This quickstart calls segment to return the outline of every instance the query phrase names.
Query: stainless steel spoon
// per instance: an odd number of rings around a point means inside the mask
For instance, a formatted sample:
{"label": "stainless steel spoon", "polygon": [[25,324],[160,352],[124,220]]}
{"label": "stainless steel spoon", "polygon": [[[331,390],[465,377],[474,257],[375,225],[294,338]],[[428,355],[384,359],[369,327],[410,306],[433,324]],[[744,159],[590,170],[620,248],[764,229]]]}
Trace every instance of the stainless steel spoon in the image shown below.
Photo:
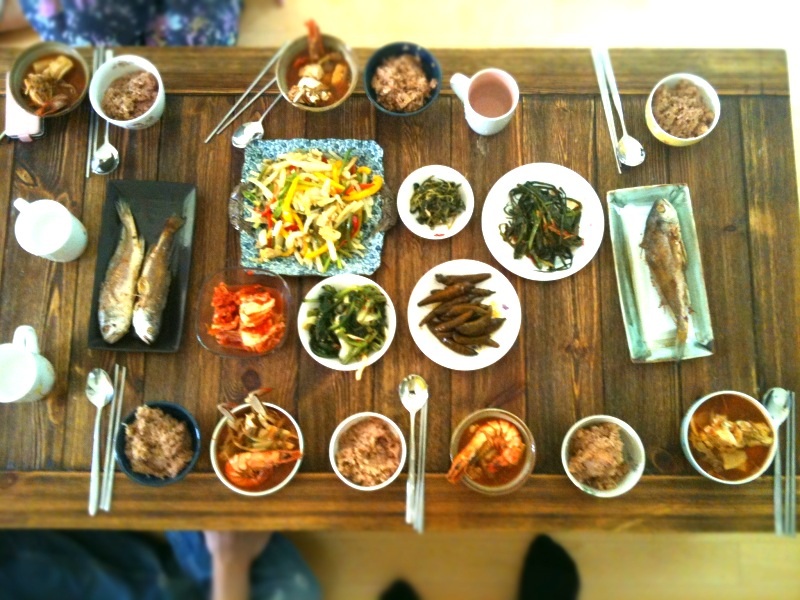
{"label": "stainless steel spoon", "polygon": [[104,143],[97,149],[96,149],[92,158],[91,167],[93,173],[100,175],[106,175],[116,170],[120,162],[119,154],[116,148],[109,142],[109,123],[106,119],[105,125]]}
{"label": "stainless steel spoon", "polygon": [[784,506],[783,502],[781,452],[780,447],[779,428],[788,418],[792,399],[791,392],[782,388],[771,388],[766,393],[762,401],[774,424],[776,434],[774,443],[776,448],[773,464],[775,533],[781,535],[785,533]]}
{"label": "stainless steel spoon", "polygon": [[645,150],[640,142],[628,134],[625,124],[620,96],[611,64],[610,58],[607,51],[602,51],[601,56],[606,77],[613,102],[619,117],[622,131],[622,135],[616,145],[616,154],[619,162],[629,167],[634,167],[640,165],[645,159]]}
{"label": "stainless steel spoon", "polygon": [[252,140],[259,140],[263,138],[265,131],[263,125],[263,121],[266,116],[278,102],[282,99],[282,95],[279,94],[266,109],[259,119],[255,121],[246,123],[237,128],[232,137],[232,145],[238,148],[245,148]]}
{"label": "stainless steel spoon", "polygon": [[399,385],[398,391],[402,404],[410,414],[410,440],[409,463],[409,474],[407,482],[406,523],[411,523],[414,517],[414,512],[417,507],[412,505],[415,499],[416,473],[416,440],[415,419],[416,413],[424,407],[428,400],[428,385],[420,375],[412,374],[405,377]]}
{"label": "stainless steel spoon", "polygon": [[114,387],[108,374],[104,369],[95,368],[88,374],[86,388],[86,396],[97,408],[94,431],[90,483],[90,492],[88,509],[89,515],[94,516],[97,512],[99,501],[100,448],[100,432],[103,408],[111,401],[114,393]]}

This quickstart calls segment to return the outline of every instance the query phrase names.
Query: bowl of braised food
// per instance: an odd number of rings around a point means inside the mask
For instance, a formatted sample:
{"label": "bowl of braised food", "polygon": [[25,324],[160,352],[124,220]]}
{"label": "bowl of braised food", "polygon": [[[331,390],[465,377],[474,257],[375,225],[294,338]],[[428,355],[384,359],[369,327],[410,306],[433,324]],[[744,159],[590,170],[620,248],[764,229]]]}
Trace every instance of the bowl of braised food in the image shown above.
{"label": "bowl of braised food", "polygon": [[138,407],[122,421],[116,438],[115,455],[121,470],[131,479],[141,484],[153,487],[164,486],[181,480],[192,470],[200,455],[200,429],[195,419],[187,409],[177,403],[157,401],[147,403]]}
{"label": "bowl of braised food", "polygon": [[208,277],[201,287],[198,299],[196,333],[201,345],[211,352],[225,357],[242,358],[262,357],[281,347],[286,340],[288,323],[287,315],[291,313],[291,293],[285,280],[279,275],[266,270],[237,267],[228,267],[216,272]]}
{"label": "bowl of braised food", "polygon": [[407,452],[406,442],[401,430],[395,422],[382,414],[371,412],[363,412],[352,415],[341,422],[333,433],[329,447],[329,456],[333,470],[340,479],[350,487],[362,491],[374,491],[388,486],[398,477],[405,463]]}
{"label": "bowl of braised food", "polygon": [[30,47],[19,55],[12,66],[9,83],[12,96],[18,105],[28,112],[40,117],[54,117],[63,115],[75,109],[81,102],[87,93],[90,76],[87,64],[78,52],[68,45],[56,42],[43,42]]}
{"label": "bowl of braised food", "polygon": [[645,464],[645,452],[641,439],[632,427],[616,417],[605,415],[595,415],[581,419],[570,428],[564,438],[561,450],[562,464],[570,480],[581,490],[596,497],[609,498],[621,495],[632,489],[642,476]]}
{"label": "bowl of braised food", "polygon": [[410,116],[418,114],[430,106],[439,95],[442,77],[441,68],[435,57],[426,49],[416,44],[407,42],[395,42],[378,49],[367,62],[364,73],[364,87],[368,97],[378,110],[387,114],[398,116]]}
{"label": "bowl of braised food", "polygon": [[769,468],[776,454],[776,431],[774,422],[764,406],[752,397],[736,391],[719,391],[699,399],[687,412],[681,424],[681,446],[688,461],[700,474],[716,482],[732,485],[743,484],[755,480]]}
{"label": "bowl of braised food", "polygon": [[523,420],[510,412],[494,408],[487,408],[475,412],[463,419],[453,432],[450,445],[451,466],[447,474],[447,481],[453,484],[461,482],[470,489],[489,495],[500,495],[512,492],[525,484],[535,465],[536,451],[533,435]]}
{"label": "bowl of braised food", "polygon": [[234,407],[219,405],[219,409],[223,416],[213,431],[210,447],[210,456],[213,469],[223,484],[233,491],[246,496],[265,496],[276,492],[286,486],[299,470],[303,455],[304,445],[303,437],[298,423],[286,410],[276,405],[264,402],[259,398],[270,390],[260,389],[249,393],[244,403]]}
{"label": "bowl of braised food", "polygon": [[277,77],[279,89],[284,98],[296,107],[313,112],[327,111],[340,105],[350,96],[356,87],[358,69],[351,50],[346,44],[339,39],[321,32],[316,22],[311,20],[306,22],[308,35],[297,39],[290,43],[282,53],[277,66]]}

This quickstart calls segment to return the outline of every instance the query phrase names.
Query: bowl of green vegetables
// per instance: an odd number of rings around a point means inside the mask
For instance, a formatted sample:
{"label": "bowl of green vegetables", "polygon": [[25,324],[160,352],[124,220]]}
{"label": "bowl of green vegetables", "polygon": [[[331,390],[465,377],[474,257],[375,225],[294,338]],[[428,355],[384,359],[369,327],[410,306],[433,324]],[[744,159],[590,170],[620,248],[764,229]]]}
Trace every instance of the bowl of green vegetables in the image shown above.
{"label": "bowl of green vegetables", "polygon": [[382,287],[367,277],[353,274],[341,274],[323,280],[313,287],[305,297],[298,312],[298,332],[303,347],[314,360],[331,369],[343,371],[356,371],[359,380],[363,369],[379,360],[387,351],[396,333],[396,313],[392,301]]}
{"label": "bowl of green vegetables", "polygon": [[397,194],[397,210],[402,221],[411,232],[425,239],[435,240],[449,238],[461,231],[470,221],[474,208],[474,193],[467,179],[458,171],[450,167],[442,165],[428,165],[413,171],[402,183]]}

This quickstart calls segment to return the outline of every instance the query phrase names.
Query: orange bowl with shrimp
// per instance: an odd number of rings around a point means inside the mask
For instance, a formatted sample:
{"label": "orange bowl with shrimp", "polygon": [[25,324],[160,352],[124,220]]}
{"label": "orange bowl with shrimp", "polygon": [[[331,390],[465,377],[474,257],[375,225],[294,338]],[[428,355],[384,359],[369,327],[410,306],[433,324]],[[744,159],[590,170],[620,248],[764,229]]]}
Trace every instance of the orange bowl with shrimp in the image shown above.
{"label": "orange bowl with shrimp", "polygon": [[246,402],[230,409],[221,404],[220,409],[224,415],[217,425],[213,433],[210,446],[210,454],[212,466],[220,481],[231,490],[245,496],[265,496],[276,492],[288,484],[300,468],[304,450],[304,440],[298,424],[288,412],[277,405],[261,402],[256,395],[266,390],[257,390],[249,395]]}
{"label": "orange bowl with shrimp", "polygon": [[533,435],[523,420],[508,411],[494,408],[487,408],[475,412],[462,420],[453,432],[450,447],[451,465],[446,478],[452,484],[460,482],[471,489],[489,495],[500,495],[513,492],[525,484],[535,465],[536,451]]}

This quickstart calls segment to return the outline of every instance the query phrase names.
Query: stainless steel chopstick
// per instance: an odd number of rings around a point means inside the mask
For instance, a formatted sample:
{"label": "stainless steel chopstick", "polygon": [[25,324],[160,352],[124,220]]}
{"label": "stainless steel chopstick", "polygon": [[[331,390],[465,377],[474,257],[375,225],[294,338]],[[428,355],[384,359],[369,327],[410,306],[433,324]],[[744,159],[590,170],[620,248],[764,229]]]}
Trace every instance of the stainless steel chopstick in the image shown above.
{"label": "stainless steel chopstick", "polygon": [[784,535],[795,536],[797,531],[796,526],[797,499],[796,490],[796,435],[797,431],[796,402],[795,393],[791,391],[791,401],[787,426],[786,444],[787,448],[786,481],[786,496],[784,504],[785,520]]}
{"label": "stainless steel chopstick", "polygon": [[427,401],[422,410],[422,415],[420,420],[419,455],[418,468],[417,466],[418,475],[416,485],[416,499],[414,502],[414,530],[420,533],[424,532],[425,496],[425,472],[427,441],[428,405]]}
{"label": "stainless steel chopstick", "polygon": [[775,441],[776,451],[773,465],[774,469],[773,493],[774,499],[774,520],[775,534],[780,536],[784,534],[785,524],[783,509],[783,503],[784,505],[780,447],[780,427],[776,427],[776,432]]}
{"label": "stainless steel chopstick", "polygon": [[416,424],[412,419],[410,431],[410,438],[409,461],[408,477],[406,487],[406,502],[405,523],[412,524],[414,520],[414,505],[416,498],[416,485],[415,487],[416,477],[417,461],[416,456],[417,452],[416,435]]}
{"label": "stainless steel chopstick", "polygon": [[[116,447],[117,440],[119,433],[122,407],[124,402],[124,394],[127,370],[126,366],[122,366],[120,373],[118,393],[119,400],[116,407],[113,424],[113,435],[111,444],[113,449]],[[105,501],[101,503],[100,508],[105,511],[110,511],[113,494],[114,476],[115,471],[113,462],[112,461],[109,477],[106,483],[106,487],[104,491]]]}
{"label": "stainless steel chopstick", "polygon": [[119,364],[115,364],[113,382],[114,388],[114,392],[109,413],[104,462],[101,490],[100,508],[105,510],[104,507],[107,503],[108,490],[107,487],[110,474],[113,451],[114,422],[116,410],[118,403]]}
{"label": "stainless steel chopstick", "polygon": [[[257,100],[273,85],[277,82],[277,77],[275,77],[266,84],[243,106],[222,125],[217,132],[217,134],[221,133],[226,129],[248,108]],[[277,101],[281,96],[279,95],[278,97],[267,110],[267,113],[277,102]]]}
{"label": "stainless steel chopstick", "polygon": [[618,173],[622,174],[620,163],[616,151],[616,146],[618,142],[618,138],[609,95],[607,78],[602,53],[605,51],[596,49],[591,50],[594,67],[598,81],[602,101],[610,136],[613,154]]}
{"label": "stainless steel chopstick", "polygon": [[[85,172],[85,178],[89,179],[91,172],[91,164],[96,143],[96,132],[98,125],[98,116],[94,109],[90,107],[90,116],[88,137],[87,146],[87,156]],[[92,72],[93,77],[101,63],[101,57],[100,52],[102,52],[101,47],[94,47],[93,51]]]}
{"label": "stainless steel chopstick", "polygon": [[244,99],[247,95],[264,76],[280,57],[290,43],[287,40],[259,73],[242,95],[238,98],[236,102],[221,120],[204,141],[204,143],[208,143],[212,137],[219,133],[224,129],[223,125],[230,116]]}

